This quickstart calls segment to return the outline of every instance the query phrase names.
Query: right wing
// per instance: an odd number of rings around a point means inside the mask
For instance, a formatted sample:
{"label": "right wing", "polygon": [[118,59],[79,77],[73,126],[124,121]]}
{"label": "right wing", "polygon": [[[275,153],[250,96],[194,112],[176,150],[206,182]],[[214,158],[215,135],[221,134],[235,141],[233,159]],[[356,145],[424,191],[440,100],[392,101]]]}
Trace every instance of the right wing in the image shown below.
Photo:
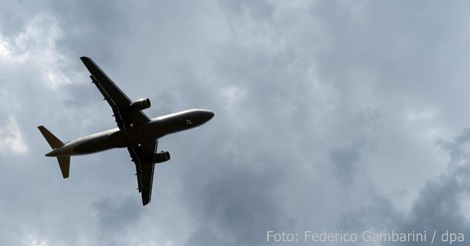
{"label": "right wing", "polygon": [[[92,75],[90,77],[112,109],[118,126],[121,130],[131,127],[134,125],[140,125],[150,121],[148,117],[140,110],[136,110],[131,107],[130,106],[132,102],[108,76],[88,57],[81,57],[82,61]],[[129,146],[128,149],[132,159],[136,166],[136,172],[138,183],[138,188],[142,195],[142,202],[144,206],[150,202],[151,198],[153,179],[154,168],[155,164],[152,160],[158,141],[154,141],[141,143],[136,145]]]}
{"label": "right wing", "polygon": [[142,202],[144,206],[151,201],[152,188],[153,184],[154,168],[155,164],[152,160],[152,156],[153,156],[156,150],[158,142],[156,139],[155,141],[143,143],[138,145],[129,146],[128,150],[132,159],[136,166],[136,172],[139,192],[141,193],[142,198]]}
{"label": "right wing", "polygon": [[80,58],[91,74],[90,77],[112,109],[118,126],[121,129],[125,129],[131,127],[131,125],[138,125],[146,123],[150,120],[141,110],[135,110],[130,107],[132,102],[120,89],[94,62],[93,60],[87,57],[82,57]]}

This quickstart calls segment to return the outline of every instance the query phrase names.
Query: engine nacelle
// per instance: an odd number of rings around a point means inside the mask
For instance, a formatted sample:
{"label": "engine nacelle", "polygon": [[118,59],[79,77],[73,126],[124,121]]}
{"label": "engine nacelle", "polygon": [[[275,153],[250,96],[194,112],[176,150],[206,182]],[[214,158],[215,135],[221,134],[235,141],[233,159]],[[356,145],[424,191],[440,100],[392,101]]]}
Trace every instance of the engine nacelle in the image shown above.
{"label": "engine nacelle", "polygon": [[147,98],[141,98],[143,99],[139,99],[131,103],[130,107],[136,110],[141,110],[149,108],[151,105],[150,100]]}
{"label": "engine nacelle", "polygon": [[152,158],[153,162],[156,163],[160,163],[170,160],[170,153],[166,151],[161,151],[160,153],[154,154],[154,156]]}

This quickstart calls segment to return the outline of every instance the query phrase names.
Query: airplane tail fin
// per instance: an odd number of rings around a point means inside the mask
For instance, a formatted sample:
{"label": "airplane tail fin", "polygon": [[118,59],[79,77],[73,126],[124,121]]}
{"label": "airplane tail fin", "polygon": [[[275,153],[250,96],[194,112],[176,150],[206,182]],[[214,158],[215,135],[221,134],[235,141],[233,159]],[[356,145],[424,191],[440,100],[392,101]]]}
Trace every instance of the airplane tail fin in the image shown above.
{"label": "airplane tail fin", "polygon": [[[59,148],[65,145],[64,144],[64,143],[48,130],[48,129],[41,125],[42,126],[38,126],[39,131],[41,132],[44,137],[51,147],[53,149]],[[58,156],[57,159],[58,160],[60,169],[61,169],[62,175],[64,179],[69,177],[70,163],[70,156]]]}

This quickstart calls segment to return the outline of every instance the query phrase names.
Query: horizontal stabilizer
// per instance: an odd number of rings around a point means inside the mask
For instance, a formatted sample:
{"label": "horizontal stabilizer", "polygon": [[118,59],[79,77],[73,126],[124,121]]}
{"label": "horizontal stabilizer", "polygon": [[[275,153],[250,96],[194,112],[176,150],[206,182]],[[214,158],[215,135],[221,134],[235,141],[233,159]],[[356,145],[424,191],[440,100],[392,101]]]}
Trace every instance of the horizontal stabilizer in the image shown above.
{"label": "horizontal stabilizer", "polygon": [[[56,149],[61,147],[65,144],[53,134],[46,128],[43,126],[38,126],[38,128],[44,137],[51,147],[52,149]],[[64,179],[69,177],[70,165],[70,156],[58,156],[57,159],[58,160],[62,175]]]}
{"label": "horizontal stabilizer", "polygon": [[62,175],[64,179],[69,177],[70,163],[70,156],[61,156],[57,157],[62,174]]}

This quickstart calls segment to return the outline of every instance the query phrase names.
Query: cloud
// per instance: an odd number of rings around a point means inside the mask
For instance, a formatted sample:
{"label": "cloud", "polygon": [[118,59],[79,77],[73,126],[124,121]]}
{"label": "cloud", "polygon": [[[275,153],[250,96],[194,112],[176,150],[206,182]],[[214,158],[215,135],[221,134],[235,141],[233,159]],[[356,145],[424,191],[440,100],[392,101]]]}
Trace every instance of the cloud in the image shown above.
{"label": "cloud", "polygon": [[125,238],[129,233],[130,228],[141,220],[145,213],[140,204],[134,202],[136,196],[128,196],[128,198],[123,200],[121,197],[118,199],[109,197],[105,197],[95,203],[95,209],[98,220],[98,228],[101,228],[99,238],[103,245],[126,245]]}
{"label": "cloud", "polygon": [[[210,167],[216,176],[200,174],[190,179],[194,187],[188,186],[188,202],[192,200],[192,211],[196,212],[197,227],[187,241],[187,245],[204,245],[210,243],[215,243],[223,245],[249,245],[255,242],[262,244],[265,240],[265,234],[267,230],[278,230],[285,226],[293,225],[294,219],[289,217],[289,214],[284,213],[286,204],[280,200],[276,191],[285,178],[277,161],[261,156],[254,159],[248,159],[248,163],[239,163],[236,156],[231,163],[221,159],[213,159]],[[255,168],[257,163],[271,162],[272,168]],[[202,185],[194,181],[198,179],[206,180]]]}
{"label": "cloud", "polygon": [[22,135],[18,125],[16,121],[13,117],[9,117],[8,121],[5,123],[7,124],[0,128],[0,150],[2,154],[8,153],[17,154],[24,154],[28,151],[28,147],[25,142]]}
{"label": "cloud", "polygon": [[352,184],[353,180],[357,175],[358,168],[355,166],[357,161],[359,160],[359,155],[357,145],[353,144],[344,148],[331,150],[330,155],[330,159],[336,172],[338,176],[337,178],[346,185]]}
{"label": "cloud", "polygon": [[[442,147],[449,155],[451,161],[444,172],[436,178],[428,180],[424,186],[420,190],[419,194],[414,201],[412,207],[409,211],[402,211],[395,208],[388,198],[374,191],[374,203],[362,207],[344,214],[338,222],[338,229],[354,231],[359,234],[367,230],[375,232],[389,232],[393,230],[400,233],[421,232],[426,232],[427,236],[427,242],[407,242],[403,245],[428,245],[435,230],[437,235],[435,243],[446,243],[442,237],[446,232],[455,233],[464,233],[469,230],[470,225],[465,205],[468,199],[470,182],[469,178],[470,168],[470,157],[466,154],[470,136],[468,129],[465,129],[462,133],[453,140],[449,142],[443,141],[439,143]],[[393,243],[384,242],[383,245],[392,245]]]}
{"label": "cloud", "polygon": [[[468,155],[468,131],[458,132],[468,127],[467,107],[462,102],[466,97],[469,59],[463,53],[468,39],[466,5],[399,1],[388,3],[364,0],[352,3],[323,1],[204,1],[160,1],[106,3],[86,1],[46,2],[30,6],[16,1],[0,9],[0,77],[2,81],[0,104],[0,142],[2,162],[16,165],[0,165],[2,202],[0,208],[8,213],[0,224],[0,244],[91,245],[115,244],[130,245],[266,245],[266,230],[302,232],[330,230],[359,231],[369,228],[379,230],[468,230]],[[111,111],[89,80],[88,73],[77,57],[88,55],[133,99],[150,97],[153,107],[145,112],[152,117],[189,108],[206,108],[215,111],[215,118],[206,125],[194,130],[161,138],[159,148],[171,151],[172,161],[156,167],[152,204],[141,207],[134,174],[135,170],[125,149],[72,158],[71,179],[62,180],[55,159],[43,157],[50,148],[35,127],[42,123],[65,141],[115,126]]]}

